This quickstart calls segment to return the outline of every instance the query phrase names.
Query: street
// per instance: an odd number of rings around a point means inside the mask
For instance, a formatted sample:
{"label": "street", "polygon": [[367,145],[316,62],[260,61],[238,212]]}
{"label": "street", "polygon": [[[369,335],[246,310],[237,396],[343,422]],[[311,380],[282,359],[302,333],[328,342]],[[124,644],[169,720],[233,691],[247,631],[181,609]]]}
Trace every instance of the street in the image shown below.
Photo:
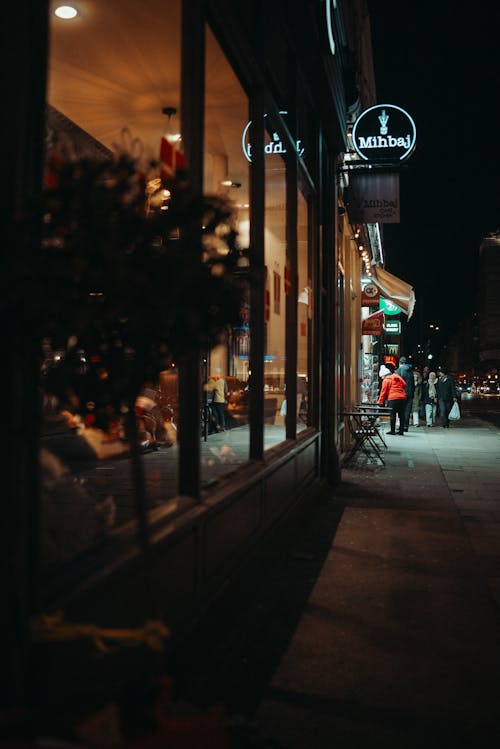
{"label": "street", "polygon": [[500,426],[500,395],[486,394],[473,398],[468,394],[463,394],[462,399],[462,409],[467,413],[473,416],[484,419],[492,423],[496,426]]}

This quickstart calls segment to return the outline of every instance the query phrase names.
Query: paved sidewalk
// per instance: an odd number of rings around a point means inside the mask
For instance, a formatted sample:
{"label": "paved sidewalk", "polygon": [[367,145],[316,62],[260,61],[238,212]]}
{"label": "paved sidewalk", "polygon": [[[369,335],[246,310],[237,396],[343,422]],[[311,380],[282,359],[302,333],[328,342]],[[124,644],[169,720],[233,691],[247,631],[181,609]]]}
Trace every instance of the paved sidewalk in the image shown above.
{"label": "paved sidewalk", "polygon": [[[413,427],[403,437],[387,435],[386,468],[367,466],[344,469],[342,484],[330,495],[329,506],[341,513],[340,524],[332,531],[331,545],[290,642],[254,715],[258,725],[287,749],[324,749],[378,747],[407,749],[415,747],[500,747],[500,430],[486,422],[466,416],[448,429]],[[316,553],[311,543],[304,535],[304,553]]]}

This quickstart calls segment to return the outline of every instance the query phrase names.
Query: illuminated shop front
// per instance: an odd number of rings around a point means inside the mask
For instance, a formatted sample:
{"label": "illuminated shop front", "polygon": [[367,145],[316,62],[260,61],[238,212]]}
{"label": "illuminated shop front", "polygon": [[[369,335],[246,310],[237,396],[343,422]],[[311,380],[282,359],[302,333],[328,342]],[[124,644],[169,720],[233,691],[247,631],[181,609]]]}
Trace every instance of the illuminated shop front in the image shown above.
{"label": "illuminated shop front", "polygon": [[408,112],[393,104],[377,104],[352,113],[353,121],[349,127],[349,150],[344,159],[340,177],[343,237],[339,275],[350,279],[350,293],[344,293],[343,313],[347,321],[343,328],[345,337],[344,348],[351,345],[351,371],[344,373],[343,402],[352,406],[362,402],[376,402],[380,386],[379,369],[382,363],[391,362],[397,366],[400,354],[403,316],[410,319],[415,307],[415,290],[409,283],[393,275],[385,268],[386,260],[383,244],[383,224],[400,222],[399,166],[414,153],[416,142],[416,128],[414,120]]}
{"label": "illuminated shop front", "polygon": [[[17,163],[18,200],[28,206],[65,161],[87,160],[103,169],[124,151],[135,160],[137,180],[144,179],[152,216],[169,211],[177,196],[154,179],[172,178],[185,168],[190,191],[231,206],[230,226],[218,223],[221,269],[230,257],[240,296],[237,320],[232,318],[217,345],[186,349],[182,358],[163,350],[160,365],[141,381],[135,402],[144,491],[137,497],[138,476],[132,477],[129,434],[124,425],[132,406],[116,397],[116,379],[126,380],[115,361],[131,362],[141,348],[140,330],[135,350],[126,340],[127,318],[118,315],[115,336],[92,348],[76,335],[60,341],[51,329],[42,331],[41,358],[34,342],[22,387],[40,394],[42,416],[36,440],[23,447],[26,465],[41,467],[42,482],[20,492],[25,503],[35,503],[39,520],[26,530],[26,543],[39,540],[40,557],[36,572],[37,608],[63,605],[68,616],[127,626],[131,621],[116,621],[113,590],[127,597],[121,607],[136,624],[147,616],[138,564],[137,526],[143,546],[154,547],[155,599],[178,638],[272,528],[297,504],[311,502],[321,481],[338,479],[339,433],[336,412],[354,395],[352,381],[360,357],[350,332],[361,327],[346,299],[359,292],[360,260],[345,252],[347,224],[339,218],[338,157],[347,148],[341,50],[353,42],[359,32],[350,15],[347,34],[340,8],[319,2],[317,19],[291,17],[278,6],[267,10],[264,24],[258,9],[215,0],[208,3],[150,0],[138,5],[129,1],[79,2],[75,18],[60,18],[47,8],[47,38],[39,18],[33,32],[42,42],[30,52],[33,97],[18,86],[13,101],[13,121],[24,121],[26,107],[33,109],[29,127],[10,131],[18,150],[39,156]],[[160,278],[151,287],[143,271],[126,281],[143,314],[145,341],[163,308],[169,309],[176,284],[166,277],[164,306]],[[214,429],[211,400],[221,377],[228,385],[224,431]],[[150,247],[173,249],[183,233],[181,228]],[[97,283],[88,304],[106,304],[106,283]],[[75,203],[85,224],[91,189]],[[101,185],[112,191],[120,176],[114,172]],[[75,366],[71,383],[63,377],[70,358]],[[79,488],[69,503],[66,491],[77,483]],[[38,405],[33,395],[29,401],[34,419]],[[109,275],[120,278],[120,267],[112,266]],[[178,316],[180,327],[190,321]],[[219,266],[211,260],[215,278]]]}
{"label": "illuminated shop front", "polygon": [[[175,168],[199,158],[202,191],[231,203],[240,252],[239,271],[243,280],[263,262],[263,329],[254,337],[255,319],[249,279],[241,304],[241,318],[214,349],[200,351],[200,395],[192,401],[204,414],[198,436],[199,470],[193,433],[183,442],[185,415],[179,394],[183,374],[173,356],[139,395],[140,436],[149,499],[155,508],[181,493],[199,498],[201,490],[250,459],[250,434],[260,431],[258,455],[313,426],[310,414],[312,373],[313,273],[309,216],[311,209],[311,188],[296,186],[294,200],[287,193],[293,180],[286,161],[289,120],[286,110],[264,116],[261,189],[263,194],[263,256],[256,258],[251,247],[251,166],[257,147],[251,142],[250,100],[210,26],[206,23],[202,38],[204,79],[197,105],[203,151],[197,155],[188,153],[198,133],[188,131],[193,122],[184,117],[181,90],[181,2],[172,0],[165,13],[165,4],[148,3],[147,10],[112,2],[69,19],[50,14],[50,45],[48,75],[48,142],[45,159],[64,159],[67,153],[103,160],[122,150],[136,157],[141,168],[159,160],[159,173],[175,174]],[[92,375],[108,383],[114,377],[107,366],[108,352],[77,349],[82,368],[86,371],[70,405],[64,392],[52,392],[53,374],[63,368],[69,353],[47,336],[45,370],[41,385],[52,408],[55,397],[85,447],[98,451],[98,465],[128,454],[129,446],[120,425],[120,413],[106,398],[105,388],[87,393],[86,384]],[[216,435],[212,404],[212,383],[223,377],[228,386],[224,436]],[[260,352],[253,381],[258,382],[264,415],[262,428],[250,420],[252,342],[256,336]],[[97,468],[84,473],[101,497],[114,494],[114,472],[96,474]],[[65,561],[72,550],[50,548],[46,565]],[[130,509],[117,498],[117,525],[131,519]],[[187,472],[179,476],[179,459],[184,450],[192,454]],[[154,430],[152,401],[166,428]],[[49,435],[42,434],[47,450],[54,446]],[[298,139],[294,147],[301,158],[305,150]],[[52,537],[67,532],[50,527]],[[126,39],[128,44],[114,44],[112,39]],[[148,439],[158,454],[148,453]],[[148,288],[144,288],[144,305],[148,305]],[[64,446],[58,445],[60,458],[64,461]],[[170,209],[167,198],[161,208]]]}

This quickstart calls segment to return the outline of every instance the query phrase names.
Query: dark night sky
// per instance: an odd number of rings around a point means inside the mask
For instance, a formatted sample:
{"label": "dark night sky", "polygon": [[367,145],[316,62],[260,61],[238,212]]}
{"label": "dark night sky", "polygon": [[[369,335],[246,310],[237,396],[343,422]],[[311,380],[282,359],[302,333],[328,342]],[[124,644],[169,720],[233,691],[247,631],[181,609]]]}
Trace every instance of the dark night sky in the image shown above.
{"label": "dark night sky", "polygon": [[391,103],[403,107],[414,117],[417,129],[417,149],[401,171],[401,223],[383,226],[387,269],[415,286],[417,302],[414,317],[407,325],[407,347],[419,341],[422,332],[432,321],[451,333],[461,317],[474,310],[476,304],[478,248],[481,236],[500,227],[500,45],[498,39],[500,2],[452,3],[448,1],[414,2],[395,0],[369,0],[377,97],[377,103]]}

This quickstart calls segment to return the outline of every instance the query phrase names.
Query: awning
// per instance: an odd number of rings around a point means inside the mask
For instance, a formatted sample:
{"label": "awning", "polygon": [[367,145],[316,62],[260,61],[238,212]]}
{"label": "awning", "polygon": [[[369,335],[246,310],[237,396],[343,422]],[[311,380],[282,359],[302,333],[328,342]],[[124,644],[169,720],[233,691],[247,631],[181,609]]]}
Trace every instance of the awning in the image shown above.
{"label": "awning", "polygon": [[408,320],[412,316],[415,304],[415,296],[413,288],[407,283],[380,267],[374,265],[373,270],[373,275],[371,279],[377,286],[384,297],[399,307],[408,317]]}

